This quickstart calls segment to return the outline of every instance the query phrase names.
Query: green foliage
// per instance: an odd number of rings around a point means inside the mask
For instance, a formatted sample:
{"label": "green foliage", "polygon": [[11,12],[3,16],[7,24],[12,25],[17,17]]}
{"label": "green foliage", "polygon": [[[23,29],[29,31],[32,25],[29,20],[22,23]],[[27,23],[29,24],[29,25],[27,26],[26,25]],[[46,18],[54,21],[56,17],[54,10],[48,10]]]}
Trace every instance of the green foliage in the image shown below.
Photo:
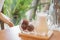
{"label": "green foliage", "polygon": [[32,0],[5,0],[4,7],[3,6],[4,10],[4,14],[10,17],[13,21],[15,25],[17,25],[21,19],[26,17],[25,14],[25,13],[30,7],[30,3],[31,5]]}

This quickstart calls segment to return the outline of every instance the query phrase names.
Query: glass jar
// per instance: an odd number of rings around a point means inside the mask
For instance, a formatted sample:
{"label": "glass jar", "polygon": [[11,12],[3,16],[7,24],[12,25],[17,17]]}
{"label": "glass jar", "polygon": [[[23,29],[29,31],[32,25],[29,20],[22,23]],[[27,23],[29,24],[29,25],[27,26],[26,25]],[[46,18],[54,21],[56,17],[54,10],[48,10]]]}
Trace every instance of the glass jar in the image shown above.
{"label": "glass jar", "polygon": [[46,22],[48,22],[47,18],[48,20],[48,16],[49,15],[45,14],[45,12],[42,12],[37,14],[37,18],[35,22],[37,23],[35,23],[36,29],[35,27],[36,32],[41,33],[48,33],[48,23]]}

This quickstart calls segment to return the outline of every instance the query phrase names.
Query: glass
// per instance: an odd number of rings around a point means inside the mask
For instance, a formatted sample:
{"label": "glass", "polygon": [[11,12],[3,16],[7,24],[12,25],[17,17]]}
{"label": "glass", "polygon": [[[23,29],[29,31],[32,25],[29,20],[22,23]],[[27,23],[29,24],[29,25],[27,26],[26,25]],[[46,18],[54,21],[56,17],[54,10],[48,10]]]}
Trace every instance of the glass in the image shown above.
{"label": "glass", "polygon": [[47,21],[48,17],[47,19],[47,13],[46,15],[43,11],[42,13],[38,13],[37,16],[37,18],[35,22],[36,22],[35,26],[37,27],[35,29],[37,33],[41,33],[42,34],[43,33],[45,33],[43,34],[48,33],[48,25]]}

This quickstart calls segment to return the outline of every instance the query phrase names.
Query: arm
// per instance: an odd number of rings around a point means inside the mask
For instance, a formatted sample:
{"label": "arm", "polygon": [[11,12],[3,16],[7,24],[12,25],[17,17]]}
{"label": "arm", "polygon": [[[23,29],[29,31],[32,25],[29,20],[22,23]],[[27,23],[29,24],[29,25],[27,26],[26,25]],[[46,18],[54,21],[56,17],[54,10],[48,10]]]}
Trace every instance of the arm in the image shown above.
{"label": "arm", "polygon": [[5,15],[0,12],[0,20],[1,20],[5,23],[9,25],[11,27],[13,27],[13,23],[8,19],[5,17]]}

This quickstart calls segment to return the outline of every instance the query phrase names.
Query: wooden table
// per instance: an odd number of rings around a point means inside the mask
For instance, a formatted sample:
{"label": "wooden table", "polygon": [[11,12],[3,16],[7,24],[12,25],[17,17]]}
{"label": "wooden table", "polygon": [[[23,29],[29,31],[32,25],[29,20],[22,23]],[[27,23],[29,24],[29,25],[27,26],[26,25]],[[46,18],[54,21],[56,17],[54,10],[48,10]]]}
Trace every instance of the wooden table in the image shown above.
{"label": "wooden table", "polygon": [[[19,36],[20,31],[19,27],[12,27],[14,28],[10,28],[5,30],[1,30],[0,33],[0,40],[21,40]],[[58,31],[54,31],[54,33],[50,39],[48,40],[60,40],[60,32]]]}
{"label": "wooden table", "polygon": [[54,31],[54,33],[50,39],[51,40],[60,40],[60,32],[58,31]]}

